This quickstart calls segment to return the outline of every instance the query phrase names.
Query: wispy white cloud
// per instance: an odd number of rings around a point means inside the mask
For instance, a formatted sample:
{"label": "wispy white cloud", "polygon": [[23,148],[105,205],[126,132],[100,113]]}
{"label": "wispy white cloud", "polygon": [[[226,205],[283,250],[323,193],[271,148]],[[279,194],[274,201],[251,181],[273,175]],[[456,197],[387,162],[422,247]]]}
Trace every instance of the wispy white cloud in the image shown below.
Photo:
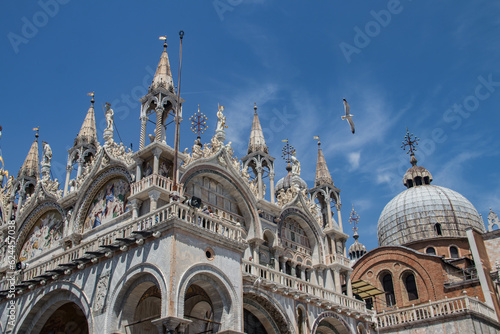
{"label": "wispy white cloud", "polygon": [[359,166],[360,165],[361,153],[360,151],[356,152],[353,152],[348,154],[348,158],[349,162],[351,165],[351,170],[356,170]]}

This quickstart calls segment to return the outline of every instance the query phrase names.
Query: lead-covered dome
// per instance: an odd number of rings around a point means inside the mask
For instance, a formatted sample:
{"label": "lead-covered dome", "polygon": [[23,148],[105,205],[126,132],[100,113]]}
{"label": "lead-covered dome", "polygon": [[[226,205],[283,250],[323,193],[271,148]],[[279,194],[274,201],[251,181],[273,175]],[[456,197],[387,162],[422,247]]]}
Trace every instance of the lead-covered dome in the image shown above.
{"label": "lead-covered dome", "polygon": [[402,245],[425,239],[440,237],[465,237],[466,228],[471,227],[484,233],[484,224],[475,207],[462,195],[445,187],[430,185],[423,185],[410,188],[404,191],[391,200],[385,207],[380,216],[378,223],[378,240],[380,246],[397,245]]}

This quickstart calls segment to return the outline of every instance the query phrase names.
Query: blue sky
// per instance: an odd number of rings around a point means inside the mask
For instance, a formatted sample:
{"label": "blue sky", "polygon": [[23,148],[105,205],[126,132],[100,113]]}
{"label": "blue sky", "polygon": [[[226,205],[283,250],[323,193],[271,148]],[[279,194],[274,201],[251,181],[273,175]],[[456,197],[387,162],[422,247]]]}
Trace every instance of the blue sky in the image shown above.
{"label": "blue sky", "polygon": [[[260,118],[271,154],[276,158],[276,181],[285,175],[285,164],[281,159],[282,139],[289,138],[302,165],[302,177],[309,185],[313,185],[317,146],[313,136],[319,135],[327,162],[335,184],[341,191],[344,231],[353,235],[347,220],[353,204],[360,217],[360,240],[370,249],[377,247],[376,228],[379,215],[387,202],[403,190],[402,179],[410,158],[400,147],[407,128],[421,139],[417,158],[433,175],[435,184],[456,190],[468,198],[486,219],[490,207],[500,212],[499,142],[497,138],[500,121],[500,4],[494,1],[355,1],[347,3],[337,1],[305,2],[299,1],[218,0],[214,1],[90,1],[49,0],[27,2],[3,1],[0,17],[0,89],[2,98],[0,124],[3,128],[0,143],[7,170],[16,175],[34,138],[32,128],[40,125],[40,139],[49,143],[54,153],[52,174],[60,180],[64,179],[67,152],[80,128],[90,103],[87,93],[95,90],[97,120],[101,143],[104,118],[101,105],[110,101],[115,111],[115,122],[124,145],[138,147],[140,122],[138,97],[145,95],[163,48],[157,36],[168,35],[168,51],[176,83],[178,78],[179,30],[184,30],[181,96],[185,99],[180,148],[191,147],[194,139],[187,120],[198,108],[209,116],[210,130],[201,138],[208,143],[215,127],[217,104],[225,105],[228,125],[226,140],[232,141],[237,157],[245,156],[252,121],[253,103],[257,102]],[[341,120],[344,97],[349,102],[356,126],[356,135],[351,135],[347,122]]]}

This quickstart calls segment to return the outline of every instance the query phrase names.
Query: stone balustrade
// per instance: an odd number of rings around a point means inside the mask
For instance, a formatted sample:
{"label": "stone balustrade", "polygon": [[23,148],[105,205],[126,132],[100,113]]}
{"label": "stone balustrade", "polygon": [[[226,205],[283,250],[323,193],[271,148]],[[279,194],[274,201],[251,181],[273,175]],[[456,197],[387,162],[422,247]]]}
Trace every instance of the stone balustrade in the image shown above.
{"label": "stone balustrade", "polygon": [[378,328],[382,328],[396,326],[413,322],[455,314],[471,312],[479,313],[496,321],[497,317],[494,309],[485,304],[477,299],[466,296],[447,299],[407,308],[380,313],[376,315]]}
{"label": "stone balustrade", "polygon": [[[173,188],[173,182],[170,178],[157,174],[152,174],[143,178],[139,181],[131,184],[131,196],[136,194],[153,186],[155,186],[170,192],[174,191]],[[182,184],[178,184],[179,194],[181,197],[183,194],[183,188]]]}
{"label": "stone balustrade", "polygon": [[347,258],[341,254],[329,254],[326,256],[327,264],[333,264],[337,263],[347,267],[350,267],[350,260],[351,259]]}
{"label": "stone balustrade", "polygon": [[89,257],[88,252],[111,252],[100,246],[109,245],[119,246],[123,244],[115,239],[120,238],[140,238],[140,236],[133,232],[149,231],[173,219],[186,223],[195,228],[199,228],[225,239],[244,244],[246,235],[242,228],[237,224],[230,223],[218,218],[197,211],[193,208],[177,202],[173,202],[151,213],[134,220],[128,221],[114,228],[110,231],[102,234],[91,240],[82,240],[81,244],[58,255],[49,260],[28,268],[21,274],[20,281],[27,281],[54,269],[61,269],[60,264],[67,264],[82,258]]}
{"label": "stone balustrade", "polygon": [[303,299],[307,302],[312,302],[330,309],[351,314],[355,314],[372,319],[374,312],[367,310],[364,302],[316,285],[293,276],[288,275],[270,268],[246,260],[242,260],[242,269],[244,276],[249,276],[255,281],[254,285],[260,284],[270,288],[274,291],[280,291],[286,295],[291,295],[295,298],[299,298]]}

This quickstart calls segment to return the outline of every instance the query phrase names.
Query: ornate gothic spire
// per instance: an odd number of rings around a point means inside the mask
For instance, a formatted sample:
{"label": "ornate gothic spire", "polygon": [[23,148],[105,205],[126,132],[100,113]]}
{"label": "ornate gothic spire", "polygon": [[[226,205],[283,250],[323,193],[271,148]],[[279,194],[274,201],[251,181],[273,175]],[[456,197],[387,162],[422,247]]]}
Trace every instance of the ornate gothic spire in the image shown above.
{"label": "ornate gothic spire", "polygon": [[318,140],[318,152],[317,163],[315,181],[315,186],[319,186],[325,184],[333,185],[333,181],[329,172],[321,147],[321,143],[318,136],[317,136],[313,138]]}
{"label": "ornate gothic spire", "polygon": [[259,151],[269,154],[269,151],[265,141],[263,133],[258,116],[256,103],[255,102],[254,111],[254,116],[253,120],[248,149],[248,154]]}
{"label": "ornate gothic spire", "polygon": [[166,49],[167,49],[166,36],[159,38],[164,40],[164,49],[161,56],[159,63],[152,82],[151,89],[155,89],[161,87],[173,93],[174,89],[173,80],[170,67],[168,55]]}
{"label": "ornate gothic spire", "polygon": [[38,180],[39,172],[39,164],[38,139],[38,127],[33,130],[37,131],[35,135],[35,139],[21,168],[18,174],[18,178],[27,177],[33,177]]}
{"label": "ornate gothic spire", "polygon": [[88,95],[92,96],[91,102],[91,106],[89,108],[86,116],[79,133],[75,141],[74,145],[84,144],[88,144],[97,145],[97,135],[95,118],[94,103],[95,102],[94,97],[94,93],[89,93]]}

